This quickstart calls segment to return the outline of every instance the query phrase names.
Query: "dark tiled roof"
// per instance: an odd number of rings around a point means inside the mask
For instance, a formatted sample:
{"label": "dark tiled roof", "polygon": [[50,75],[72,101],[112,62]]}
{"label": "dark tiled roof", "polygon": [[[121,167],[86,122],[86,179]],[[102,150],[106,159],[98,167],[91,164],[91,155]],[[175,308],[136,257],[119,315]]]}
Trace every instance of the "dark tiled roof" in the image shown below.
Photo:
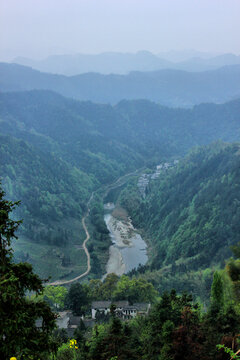
{"label": "dark tiled roof", "polygon": [[124,310],[136,310],[136,306],[132,305],[130,306],[126,306],[125,305]]}
{"label": "dark tiled roof", "polygon": [[114,301],[116,302],[112,302],[117,308],[121,308],[124,307],[124,308],[129,306],[129,302],[127,301]]}
{"label": "dark tiled roof", "polygon": [[110,307],[111,303],[111,301],[96,301],[92,302],[92,308],[97,308],[95,309],[102,308],[106,308]]}
{"label": "dark tiled roof", "polygon": [[69,319],[69,326],[77,326],[79,325],[81,320],[81,316],[77,316],[71,315]]}
{"label": "dark tiled roof", "polygon": [[133,306],[139,311],[147,311],[149,309],[150,305],[151,304],[145,303],[134,303]]}
{"label": "dark tiled roof", "polygon": [[113,304],[117,307],[115,308],[122,308],[126,310],[132,310],[136,309],[138,311],[146,311],[149,309],[150,305],[151,304],[145,303],[134,303],[133,305],[129,305],[129,302],[127,301],[95,301],[93,302],[92,303],[92,308],[96,309],[109,308],[110,308],[111,304]]}
{"label": "dark tiled roof", "polygon": [[129,306],[129,302],[127,301],[96,301],[92,302],[92,308],[98,309],[105,308],[110,308],[111,304],[114,304],[117,308],[121,308],[124,307]]}

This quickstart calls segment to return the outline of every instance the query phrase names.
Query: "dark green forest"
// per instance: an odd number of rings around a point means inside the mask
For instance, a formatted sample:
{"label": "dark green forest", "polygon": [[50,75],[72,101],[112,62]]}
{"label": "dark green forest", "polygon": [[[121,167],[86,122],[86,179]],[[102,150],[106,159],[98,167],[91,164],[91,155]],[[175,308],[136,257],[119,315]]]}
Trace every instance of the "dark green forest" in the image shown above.
{"label": "dark green forest", "polygon": [[[2,359],[12,359],[53,360],[93,360],[97,359],[132,360],[149,359],[176,360],[180,359],[193,360],[197,359],[212,360],[239,359],[238,350],[239,325],[240,321],[239,310],[239,285],[240,269],[239,264],[240,242],[232,248],[235,258],[228,261],[224,270],[215,272],[212,280],[210,302],[208,309],[204,309],[197,303],[193,301],[192,296],[185,293],[178,295],[174,289],[170,292],[158,293],[152,284],[141,278],[123,276],[119,278],[113,274],[108,275],[104,281],[94,279],[86,284],[74,283],[69,290],[62,287],[43,286],[42,280],[34,273],[30,264],[26,262],[16,264],[13,260],[12,241],[16,236],[16,231],[22,222],[11,219],[11,213],[19,203],[6,201],[4,192],[0,189],[0,218],[1,222],[0,233],[0,319],[1,323],[0,334],[0,355]],[[74,315],[89,317],[91,300],[107,299],[112,302],[110,313],[105,316],[98,314],[94,327],[86,327],[83,321],[74,329],[73,339],[69,338],[67,332],[63,329],[56,329],[57,310],[70,309]],[[121,321],[115,310],[114,301],[126,299],[131,303],[138,301],[151,302],[151,308],[145,316],[139,316],[127,321]]]}
{"label": "dark green forest", "polygon": [[[144,100],[129,101],[125,100],[114,106],[75,101],[49,91],[28,91],[30,92],[0,93],[0,170],[3,186],[10,199],[15,200],[21,199],[22,205],[17,214],[25,220],[20,232],[21,242],[16,244],[15,259],[32,261],[37,272],[45,276],[68,278],[77,273],[78,256],[81,260],[83,269],[86,265],[81,245],[85,235],[79,220],[84,214],[92,192],[107,186],[123,175],[145,167],[150,169],[160,162],[182,157],[194,146],[204,145],[219,139],[230,142],[240,140],[240,127],[239,122],[240,104],[239,100],[220,105],[203,104],[190,109],[172,109]],[[190,204],[201,183],[201,177],[205,181],[206,161],[204,155],[207,150],[202,149],[203,155],[196,155],[195,162],[196,169],[191,166],[191,157],[184,159],[185,175],[179,175],[162,190],[168,198],[167,204],[162,204],[162,192],[157,188],[158,183],[153,184],[147,201],[129,211],[138,227],[144,228],[150,238],[150,243],[157,251],[158,256],[151,260],[151,269],[158,269],[163,266],[171,266],[174,273],[176,260],[197,258],[179,265],[184,273],[185,266],[194,271],[203,265],[207,267],[223,264],[224,258],[228,253],[227,244],[233,243],[237,227],[230,231],[228,226],[222,231],[223,225],[216,230],[216,225],[206,225],[205,233],[200,231],[201,225],[193,225],[197,221],[201,224],[208,215],[210,210],[199,204],[204,201],[210,188],[203,193],[196,211],[198,220],[188,214],[191,210]],[[103,218],[102,199],[95,194],[92,213],[89,219],[89,227],[94,240],[90,245],[93,273],[103,272],[107,260],[106,251],[110,243]],[[209,161],[209,169],[217,169],[224,175],[223,163],[216,158]],[[205,234],[212,239],[209,254],[203,254],[206,245]],[[179,201],[179,192],[183,192],[184,201],[181,208],[175,206]],[[194,228],[191,243],[189,242],[188,221]],[[187,185],[179,190],[179,182],[185,177]],[[214,179],[214,175],[219,173],[213,171],[211,181],[214,188],[214,181],[220,182],[219,178]],[[217,243],[220,243],[219,255],[215,254]],[[210,253],[216,255],[209,264]],[[157,199],[151,205],[151,194]],[[215,233],[221,233],[220,239],[216,240]],[[171,237],[171,248],[166,245]],[[220,191],[219,186],[211,196]],[[221,219],[216,220],[217,225],[221,223]],[[184,234],[179,243],[180,233]],[[215,145],[217,152],[220,145]],[[221,161],[228,163],[228,158]],[[215,150],[209,150],[210,155]]]}
{"label": "dark green forest", "polygon": [[194,294],[198,294],[202,299],[207,298],[210,288],[211,269],[224,267],[226,259],[231,255],[230,246],[239,241],[240,231],[239,223],[240,185],[240,144],[229,144],[218,142],[212,145],[201,147],[191,151],[178,165],[162,172],[158,179],[152,180],[148,186],[145,199],[141,197],[135,180],[129,184],[119,195],[118,201],[129,213],[134,221],[135,226],[142,229],[149,242],[151,260],[148,266],[139,269],[140,273],[144,272],[147,279],[151,279],[161,289],[174,287],[180,291],[183,287]]}
{"label": "dark green forest", "polygon": [[239,38],[240,28],[240,0],[165,1],[157,0],[126,1],[0,0],[0,360],[240,360],[240,46]]}
{"label": "dark green forest", "polygon": [[[230,359],[238,349],[239,319],[239,256],[240,150],[239,99],[222,105],[204,104],[188,109],[171,109],[145,100],[123,101],[114,106],[96,104],[68,99],[49,91],[32,91],[17,93],[0,93],[0,173],[3,187],[10,202],[4,199],[4,193],[0,191],[1,221],[0,233],[1,249],[0,277],[1,353],[2,358],[28,356],[34,359],[129,360]],[[103,205],[104,195],[118,183],[114,201],[125,209],[148,243],[149,262],[121,277],[111,274],[101,281],[108,255],[108,249],[111,243],[103,217],[104,213]],[[151,302],[151,310],[148,315],[124,323],[116,316],[113,305],[110,316],[99,316],[93,328],[85,328],[81,322],[74,334],[74,343],[70,343],[67,334],[54,328],[56,310],[71,310],[75,315],[90,318],[91,302],[97,300],[141,302]],[[90,211],[86,221],[91,237],[88,247],[91,259],[91,272],[83,282],[66,287],[43,286],[42,280],[34,272],[45,278],[69,280],[86,271],[86,256],[81,245],[86,235],[80,219]],[[159,178],[150,181],[146,189],[146,198],[142,197],[137,186],[138,177],[145,172],[152,174],[156,165],[166,162],[173,164],[176,158],[180,161],[160,172]],[[35,326],[39,318],[43,320],[41,328]],[[12,201],[22,200],[19,207]],[[18,219],[24,219],[19,227]]]}

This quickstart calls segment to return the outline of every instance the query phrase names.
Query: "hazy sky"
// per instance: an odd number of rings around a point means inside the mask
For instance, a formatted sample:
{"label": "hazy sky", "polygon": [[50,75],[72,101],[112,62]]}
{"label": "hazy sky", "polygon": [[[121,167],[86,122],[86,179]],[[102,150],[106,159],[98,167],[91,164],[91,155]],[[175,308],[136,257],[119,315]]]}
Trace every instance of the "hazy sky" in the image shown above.
{"label": "hazy sky", "polygon": [[141,50],[147,50],[156,53],[173,49],[181,50],[190,48],[210,52],[232,52],[240,55],[240,0],[0,0],[0,58],[17,56],[42,57],[57,53],[97,53],[107,51],[134,52]]}

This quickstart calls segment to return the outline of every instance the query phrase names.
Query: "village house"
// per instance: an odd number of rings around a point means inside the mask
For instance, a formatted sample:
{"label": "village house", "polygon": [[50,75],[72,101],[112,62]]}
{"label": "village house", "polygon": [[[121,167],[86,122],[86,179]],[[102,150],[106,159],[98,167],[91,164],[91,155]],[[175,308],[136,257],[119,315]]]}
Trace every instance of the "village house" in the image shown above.
{"label": "village house", "polygon": [[93,327],[95,323],[95,320],[91,319],[85,319],[84,316],[77,316],[73,315],[71,311],[64,311],[62,312],[58,312],[58,317],[56,322],[57,324],[58,329],[62,329],[66,330],[67,334],[69,337],[73,337],[74,333],[74,331],[79,327],[81,320],[86,328],[91,327]]}
{"label": "village house", "polygon": [[146,303],[135,303],[131,305],[130,305],[128,301],[114,301],[116,302],[108,301],[94,301],[92,304],[92,319],[96,319],[96,317],[97,313],[106,315],[110,314],[111,306],[112,305],[116,306],[114,311],[117,317],[118,317],[124,320],[131,319],[137,316],[137,315],[141,315],[142,316],[147,315],[150,309],[150,304]]}
{"label": "village house", "polygon": [[[144,316],[148,314],[151,305],[148,303],[135,303],[130,305],[128,301],[114,301],[116,302],[108,301],[93,301],[91,308],[91,318],[86,318],[83,316],[77,316],[73,315],[71,311],[66,311],[58,312],[58,317],[56,322],[58,329],[62,329],[66,330],[68,336],[73,337],[75,329],[76,330],[82,321],[86,328],[93,327],[96,322],[97,318],[97,314],[101,315],[110,316],[111,306],[115,306],[113,308],[116,316],[123,320],[129,320],[134,318],[138,315],[139,316]],[[42,319],[36,320],[36,325],[38,328],[42,328]]]}

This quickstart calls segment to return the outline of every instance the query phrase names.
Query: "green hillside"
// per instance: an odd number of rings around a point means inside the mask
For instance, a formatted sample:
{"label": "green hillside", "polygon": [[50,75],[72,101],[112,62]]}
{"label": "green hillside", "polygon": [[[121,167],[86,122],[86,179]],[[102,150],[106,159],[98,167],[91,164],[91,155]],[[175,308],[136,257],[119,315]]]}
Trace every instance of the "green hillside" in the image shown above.
{"label": "green hillside", "polygon": [[46,155],[38,149],[35,149],[22,140],[18,140],[7,136],[0,136],[0,173],[2,177],[2,184],[10,199],[14,201],[21,199],[21,203],[14,216],[24,219],[19,234],[21,241],[15,242],[15,256],[17,260],[27,260],[32,262],[38,272],[45,277],[51,274],[53,277],[66,275],[80,269],[85,269],[85,255],[81,247],[85,235],[81,227],[80,219],[85,211],[87,202],[90,197],[94,184],[93,180],[87,175],[75,167],[71,167],[65,162],[50,154]]}
{"label": "green hillside", "polygon": [[[240,125],[239,121],[240,107],[240,99],[220,105],[212,104],[202,104],[191,109],[175,109],[167,108],[146,100],[122,101],[117,106],[94,104],[90,102],[81,102],[65,98],[55,93],[48,91],[31,91],[15,93],[0,93],[0,111],[1,133],[12,135],[27,141],[44,150],[60,153],[63,158],[98,176],[96,166],[101,168],[102,172],[111,163],[111,170],[113,176],[109,179],[100,179],[107,182],[120,174],[132,169],[137,166],[142,164],[143,159],[153,161],[165,157],[181,155],[187,152],[193,146],[206,144],[219,139],[226,141],[236,141],[240,139]],[[120,163],[122,168],[119,172]],[[108,163],[103,164],[108,159]]]}
{"label": "green hillside", "polygon": [[[16,255],[18,259],[30,258],[39,272],[43,271],[44,276],[49,273],[62,276],[76,273],[72,244],[79,250],[85,235],[81,228],[81,219],[86,209],[86,204],[93,191],[113,182],[121,176],[145,166],[151,168],[160,162],[181,157],[194,146],[207,144],[218,139],[226,141],[240,141],[240,127],[239,123],[240,101],[236,100],[222,105],[204,104],[197,106],[190,110],[166,108],[145,100],[131,101],[122,101],[116,106],[102,105],[68,99],[50,91],[29,91],[31,92],[0,93],[0,174],[7,196],[13,200],[20,199],[22,204],[19,210],[24,222]],[[94,204],[96,215],[91,217],[92,234],[95,240],[92,257],[95,271],[103,271],[104,261],[100,255],[102,248],[106,254],[106,248],[109,244],[103,220],[101,198],[96,197]],[[146,215],[150,210],[144,202],[144,220],[149,228],[149,237],[157,238],[158,232],[167,233],[169,222],[176,215],[171,213],[172,209],[155,207],[148,224]],[[166,255],[164,244],[157,248],[160,257],[152,262],[152,267],[158,268],[161,261],[165,264],[171,264],[178,259],[175,248]],[[202,245],[197,248],[184,243],[180,250],[187,253],[187,257],[194,257],[197,250],[200,263],[204,262],[201,258]],[[161,225],[161,230],[157,229],[159,211],[169,217]],[[184,216],[179,208],[177,215]],[[96,255],[102,259],[100,266]],[[180,237],[179,233],[174,233],[176,238]],[[44,256],[53,252],[53,256]],[[44,265],[49,261],[49,266]]]}
{"label": "green hillside", "polygon": [[135,184],[131,184],[123,190],[120,196],[121,205],[127,209],[133,218],[136,227],[142,228],[149,242],[151,262],[146,273],[148,277],[153,278],[158,281],[162,278],[162,285],[174,286],[179,290],[184,287],[196,293],[202,292],[197,287],[205,277],[206,283],[211,272],[203,269],[214,268],[224,265],[226,259],[231,256],[230,246],[238,242],[240,237],[240,226],[239,222],[240,210],[240,144],[225,144],[220,142],[209,146],[199,148],[194,150],[175,167],[162,172],[159,178],[151,181],[148,187],[146,199],[142,199]]}

